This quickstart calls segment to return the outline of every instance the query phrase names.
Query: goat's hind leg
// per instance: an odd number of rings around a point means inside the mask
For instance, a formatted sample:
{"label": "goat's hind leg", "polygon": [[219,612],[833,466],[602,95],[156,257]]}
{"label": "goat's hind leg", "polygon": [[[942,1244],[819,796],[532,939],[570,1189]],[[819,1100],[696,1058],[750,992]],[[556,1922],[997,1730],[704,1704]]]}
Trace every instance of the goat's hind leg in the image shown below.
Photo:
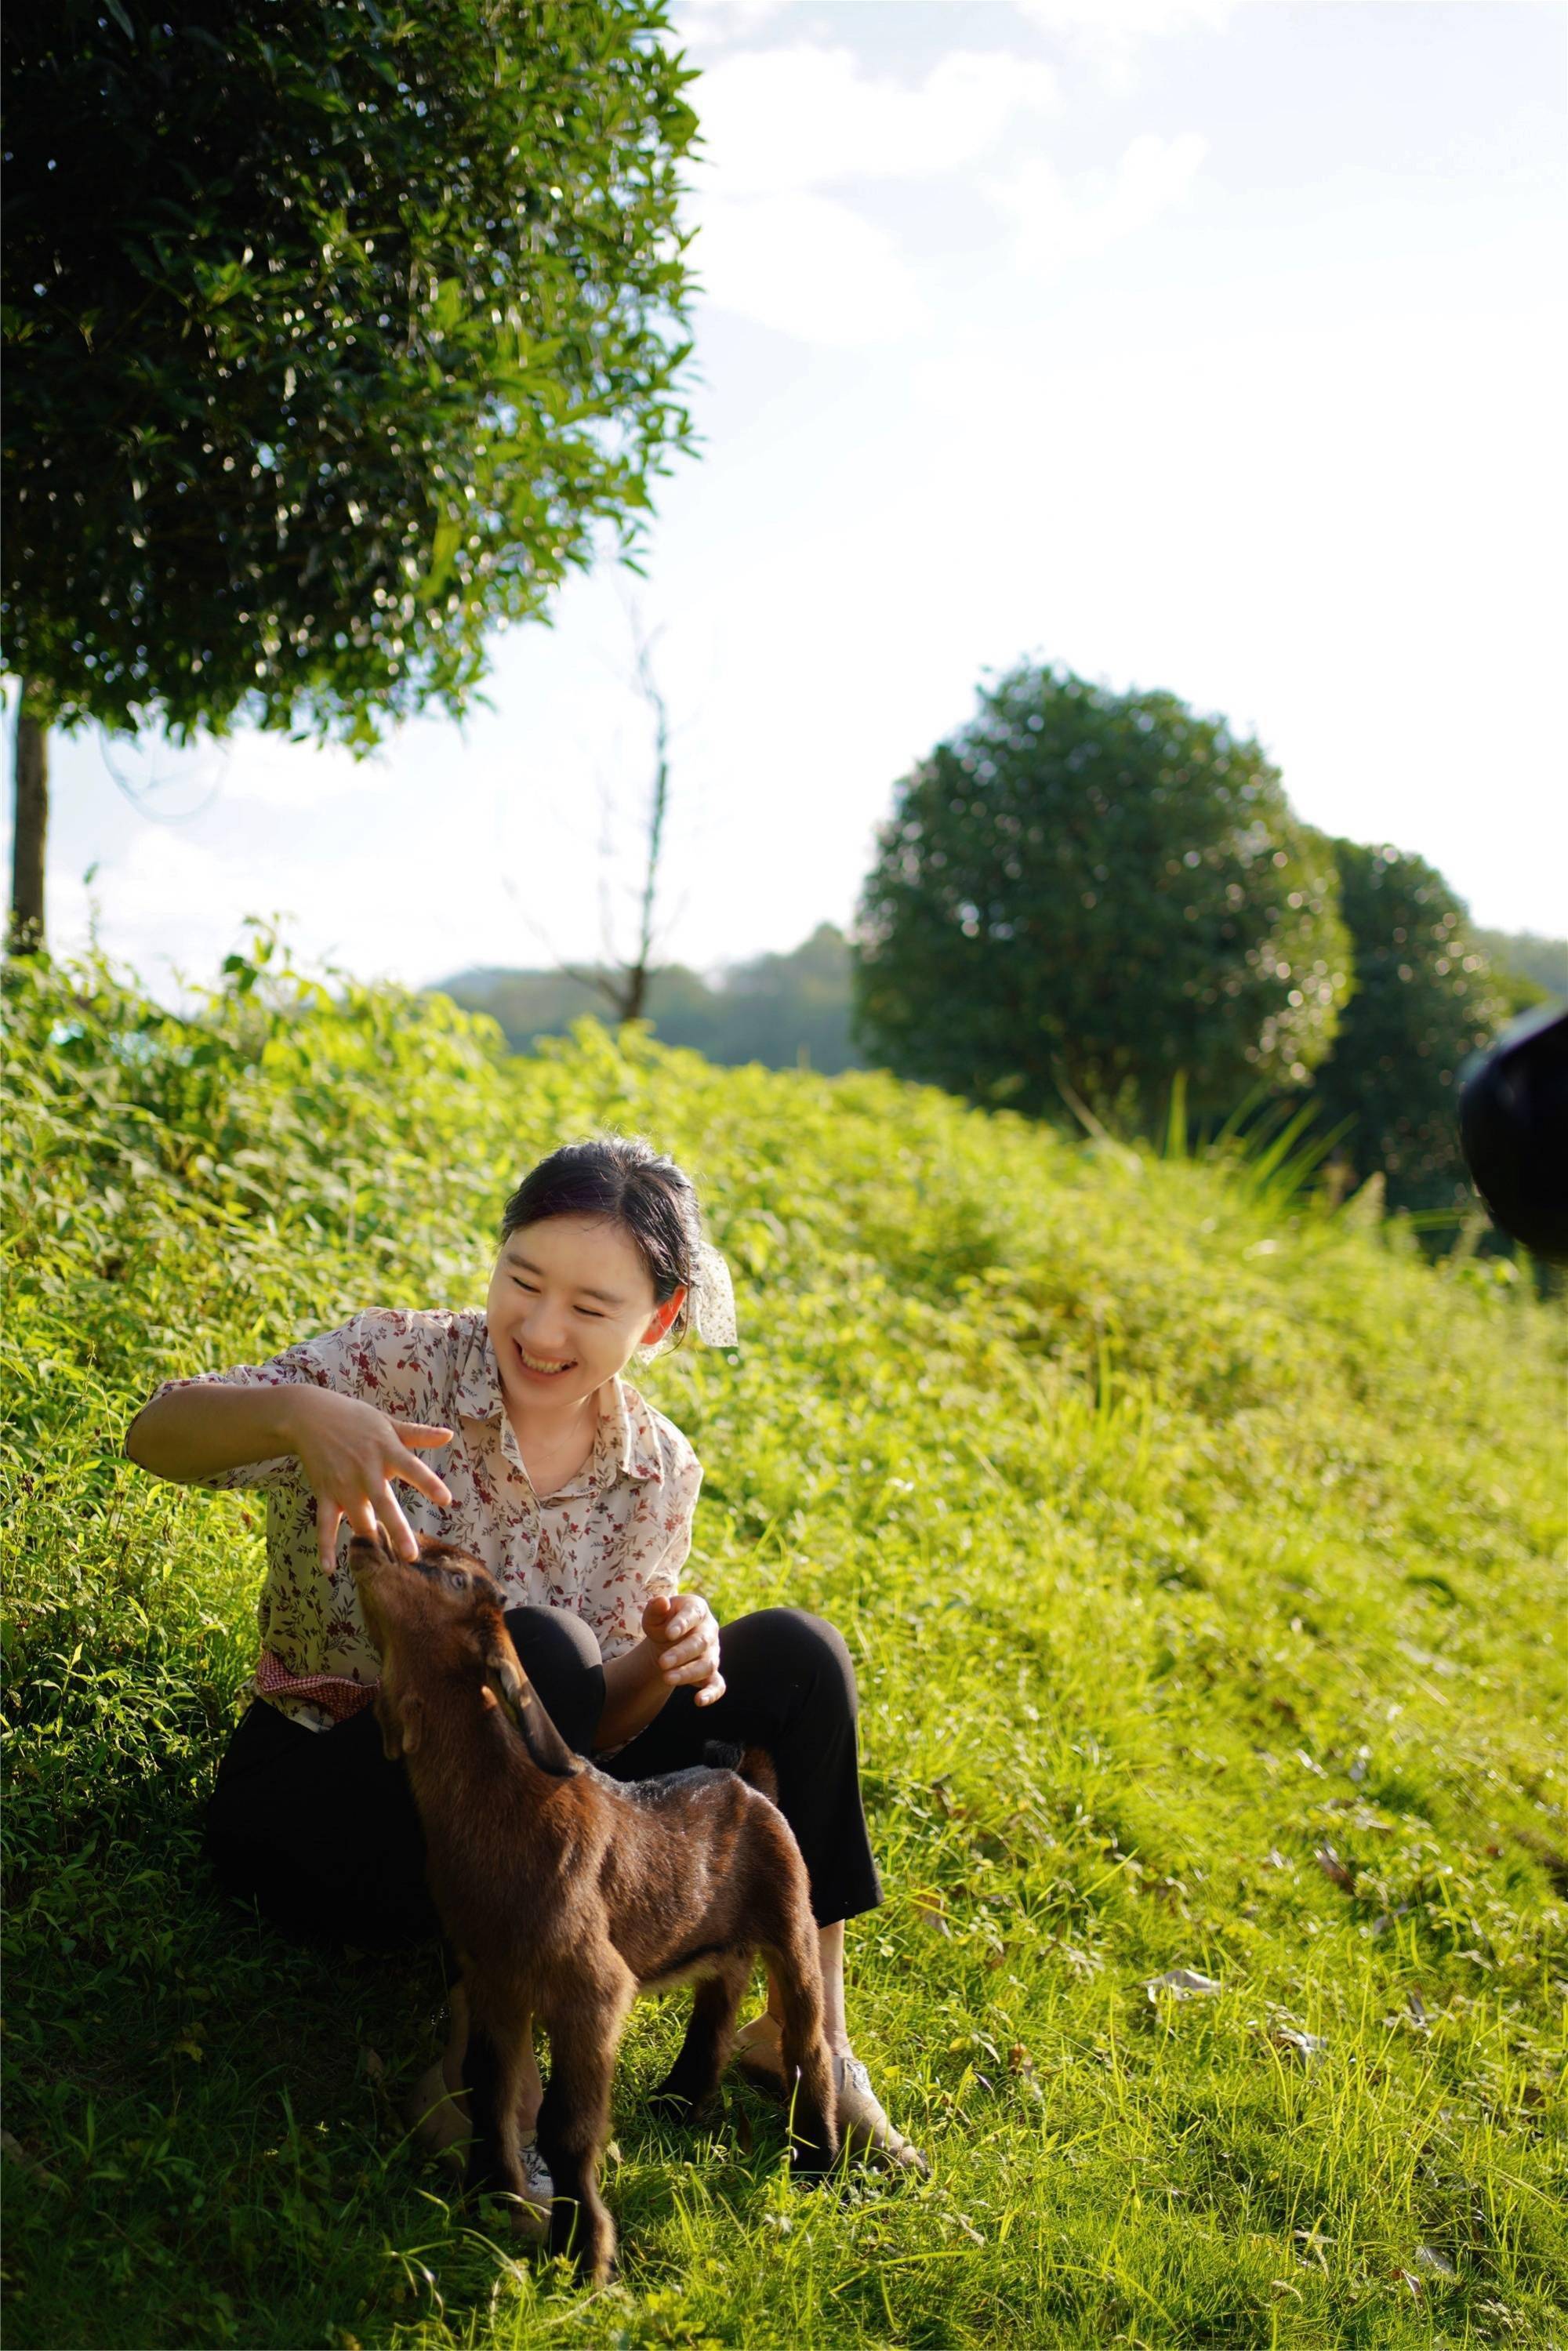
{"label": "goat's hind leg", "polygon": [[751,1973],[753,1953],[727,1954],[712,1973],[698,1982],[685,2043],[670,2072],[651,2095],[650,2105],[655,2115],[683,2123],[692,2121],[715,2093],[734,2037],[736,2018]]}
{"label": "goat's hind leg", "polygon": [[796,1899],[789,1899],[781,1887],[778,1918],[763,1951],[780,1993],[782,2011],[781,2052],[785,2085],[791,2100],[790,2124],[796,2168],[804,2174],[819,2174],[831,2169],[838,2150],[835,2089],[824,2030],[824,2007],[818,1933],[808,1902],[803,1866]]}

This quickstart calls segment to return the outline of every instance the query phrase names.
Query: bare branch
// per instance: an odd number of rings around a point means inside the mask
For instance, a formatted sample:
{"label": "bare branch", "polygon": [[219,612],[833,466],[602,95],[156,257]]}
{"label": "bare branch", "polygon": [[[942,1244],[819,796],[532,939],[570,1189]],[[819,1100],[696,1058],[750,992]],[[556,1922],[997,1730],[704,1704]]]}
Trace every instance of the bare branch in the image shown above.
{"label": "bare branch", "polygon": [[544,930],[522,903],[509,880],[502,880],[529,930],[540,940],[559,971],[607,1000],[619,1025],[643,1016],[653,974],[660,881],[671,792],[670,749],[673,733],[667,705],[654,673],[652,655],[661,632],[644,633],[634,604],[627,606],[634,649],[634,684],[653,716],[653,771],[648,800],[643,875],[635,893],[634,951],[629,958],[616,954],[613,871],[616,820],[620,813],[613,792],[601,778],[600,794],[600,920],[606,967],[596,970],[570,966],[556,953]]}
{"label": "bare branch", "polygon": [[646,863],[641,902],[635,961],[627,972],[629,1008],[624,1018],[640,1018],[646,997],[658,883],[669,797],[669,722],[667,706],[653,670],[652,654],[658,632],[651,638],[644,635],[633,613],[637,684],[654,716],[654,772],[649,808]]}

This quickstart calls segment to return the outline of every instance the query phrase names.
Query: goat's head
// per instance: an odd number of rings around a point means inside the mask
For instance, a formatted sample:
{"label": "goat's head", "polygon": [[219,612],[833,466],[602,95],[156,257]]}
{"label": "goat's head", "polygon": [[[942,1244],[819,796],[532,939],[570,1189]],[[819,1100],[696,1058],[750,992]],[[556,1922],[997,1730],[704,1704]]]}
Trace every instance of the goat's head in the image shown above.
{"label": "goat's head", "polygon": [[505,1593],[479,1560],[458,1545],[435,1538],[421,1538],[419,1557],[412,1562],[392,1552],[382,1539],[353,1535],[347,1554],[365,1625],[382,1663],[375,1708],[388,1760],[413,1752],[420,1742],[431,1704],[462,1704],[465,1696],[487,1710],[502,1708],[521,1731],[537,1763],[558,1773],[577,1769],[577,1763],[538,1704],[504,1622]]}

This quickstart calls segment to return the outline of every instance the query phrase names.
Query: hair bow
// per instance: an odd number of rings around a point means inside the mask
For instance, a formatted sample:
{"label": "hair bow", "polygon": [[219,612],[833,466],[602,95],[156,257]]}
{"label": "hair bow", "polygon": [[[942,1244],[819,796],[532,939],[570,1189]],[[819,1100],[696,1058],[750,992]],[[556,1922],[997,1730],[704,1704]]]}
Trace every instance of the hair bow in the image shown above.
{"label": "hair bow", "polygon": [[690,1294],[693,1320],[699,1337],[706,1344],[723,1348],[736,1345],[737,1336],[733,1286],[727,1264],[718,1250],[705,1241],[697,1246]]}

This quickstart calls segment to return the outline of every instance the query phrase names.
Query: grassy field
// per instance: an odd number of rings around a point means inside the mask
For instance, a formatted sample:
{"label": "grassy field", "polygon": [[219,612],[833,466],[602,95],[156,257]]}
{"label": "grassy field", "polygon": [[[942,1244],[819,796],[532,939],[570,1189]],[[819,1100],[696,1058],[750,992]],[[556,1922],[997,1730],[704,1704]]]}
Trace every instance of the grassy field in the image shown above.
{"label": "grassy field", "polygon": [[[508,1064],[488,1023],[381,989],[332,999],[259,933],[199,1022],[169,1020],[102,961],[15,977],[10,992],[5,1332],[7,2342],[19,2346],[539,2346],[1554,2345],[1568,2348],[1568,2126],[1563,2096],[1568,1863],[1561,1317],[1498,1260],[1425,1263],[1403,1230],[1305,1204],[1262,1171],[1073,1143],[885,1080],[727,1070],[602,1033]],[[392,2100],[434,2048],[438,1953],[394,1959],[296,1949],[213,1892],[197,1855],[197,1809],[247,1679],[264,1541],[255,1500],[161,1485],[120,1457],[129,1416],[159,1378],[254,1360],[371,1303],[480,1304],[502,1201],[522,1170],[555,1142],[608,1123],[646,1133],[694,1168],[737,1276],[745,1343],[733,1359],[695,1348],[651,1366],[643,1382],[706,1461],[694,1569],[721,1615],[789,1599],[837,1621],[861,1672],[865,1786],[888,1901],[850,1928],[851,2022],[889,2108],[932,2154],[933,2181],[793,2188],[773,2113],[735,2087],[700,2137],[655,2128],[642,2100],[680,2033],[681,1997],[642,2005],[624,2044],[607,2189],[622,2232],[622,2281],[599,2296],[508,2252],[497,2216],[453,2204],[400,2134]]]}

